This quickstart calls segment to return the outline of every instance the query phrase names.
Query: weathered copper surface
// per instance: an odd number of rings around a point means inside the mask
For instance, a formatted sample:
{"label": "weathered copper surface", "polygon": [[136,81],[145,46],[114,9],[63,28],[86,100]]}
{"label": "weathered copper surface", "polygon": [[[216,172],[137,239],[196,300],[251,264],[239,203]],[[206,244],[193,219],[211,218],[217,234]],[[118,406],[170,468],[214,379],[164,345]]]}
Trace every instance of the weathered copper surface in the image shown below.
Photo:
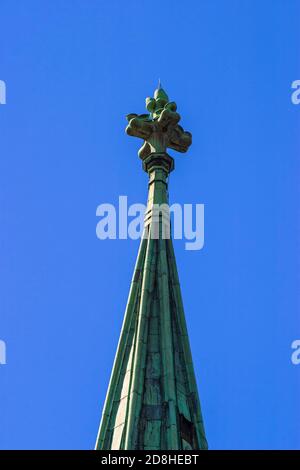
{"label": "weathered copper surface", "polygon": [[125,131],[129,134],[144,139],[144,143],[139,153],[145,170],[149,175],[149,187],[147,211],[145,215],[145,227],[149,237],[142,238],[131,285],[123,325],[104,408],[96,445],[96,449],[148,449],[157,450],[206,449],[207,446],[187,330],[172,240],[164,238],[160,235],[156,240],[149,236],[155,224],[161,235],[164,221],[163,217],[155,221],[153,217],[153,205],[168,203],[167,182],[169,173],[173,168],[173,159],[165,152],[168,147],[184,153],[191,143],[191,134],[184,131],[178,124],[180,117],[176,110],[176,103],[168,103],[168,98],[165,92],[160,88],[155,92],[154,99],[148,98],[146,102],[150,115],[128,115],[129,123]]}

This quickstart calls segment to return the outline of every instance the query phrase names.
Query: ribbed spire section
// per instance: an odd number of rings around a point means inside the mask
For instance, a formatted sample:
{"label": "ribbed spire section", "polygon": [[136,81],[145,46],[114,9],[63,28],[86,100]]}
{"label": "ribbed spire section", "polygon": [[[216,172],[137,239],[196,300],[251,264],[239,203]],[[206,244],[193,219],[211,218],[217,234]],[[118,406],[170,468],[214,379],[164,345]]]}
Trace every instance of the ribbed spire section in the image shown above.
{"label": "ribbed spire section", "polygon": [[[173,159],[165,152],[152,152],[143,157],[143,166],[149,176],[149,185],[147,209],[145,216],[145,235],[142,239],[131,284],[125,315],[97,439],[96,449],[121,450],[187,450],[206,449],[207,447],[185,318],[172,240],[168,236],[170,229],[168,210],[168,176],[174,165]],[[156,99],[164,101],[166,96],[161,87]],[[158,214],[155,210],[158,206],[162,207]]]}

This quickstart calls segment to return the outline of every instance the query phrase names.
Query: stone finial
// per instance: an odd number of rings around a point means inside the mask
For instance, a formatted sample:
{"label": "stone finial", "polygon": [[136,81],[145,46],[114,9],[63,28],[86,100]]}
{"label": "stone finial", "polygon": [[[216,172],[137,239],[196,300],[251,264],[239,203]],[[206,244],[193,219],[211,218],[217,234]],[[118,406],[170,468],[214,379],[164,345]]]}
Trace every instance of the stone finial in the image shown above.
{"label": "stone finial", "polygon": [[143,160],[153,153],[166,153],[168,147],[182,153],[187,151],[192,142],[192,137],[191,133],[186,131],[178,124],[181,118],[177,110],[177,106],[175,102],[170,102],[168,96],[159,83],[159,87],[155,90],[153,99],[150,97],[146,98],[146,108],[150,114],[128,114],[126,117],[129,123],[126,128],[127,135],[138,137],[145,141],[138,153],[141,159]]}

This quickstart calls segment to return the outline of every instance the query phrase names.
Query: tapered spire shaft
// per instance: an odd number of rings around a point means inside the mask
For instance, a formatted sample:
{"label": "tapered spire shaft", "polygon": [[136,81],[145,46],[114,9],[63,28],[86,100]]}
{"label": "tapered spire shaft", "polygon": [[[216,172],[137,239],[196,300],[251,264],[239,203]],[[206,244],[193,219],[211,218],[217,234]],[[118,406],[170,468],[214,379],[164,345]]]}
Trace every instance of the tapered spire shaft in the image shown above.
{"label": "tapered spire shaft", "polygon": [[[174,160],[166,152],[167,147],[175,148],[180,151],[185,151],[191,142],[191,134],[184,131],[178,124],[180,117],[176,112],[176,105],[169,102],[167,95],[163,89],[159,86],[153,98],[147,98],[147,109],[153,113],[153,117],[142,115],[128,115],[127,134],[144,138],[144,143],[139,154],[143,161],[143,167],[149,176],[148,201],[145,216],[144,236],[141,240],[140,247],[132,280],[123,325],[109,385],[96,445],[96,449],[153,450],[167,450],[206,449],[207,445],[188,336],[173,246],[170,236],[170,223],[168,215],[168,177],[174,166]],[[162,208],[158,215],[156,211],[157,205]]]}

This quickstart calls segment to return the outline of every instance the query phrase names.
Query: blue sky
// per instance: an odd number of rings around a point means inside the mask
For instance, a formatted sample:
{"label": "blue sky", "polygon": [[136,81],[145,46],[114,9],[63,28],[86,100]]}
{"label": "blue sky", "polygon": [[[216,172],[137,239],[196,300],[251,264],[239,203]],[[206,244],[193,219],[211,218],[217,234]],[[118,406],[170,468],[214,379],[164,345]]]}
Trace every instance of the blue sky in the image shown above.
{"label": "blue sky", "polygon": [[0,253],[0,338],[7,343],[7,364],[0,367],[0,449],[88,449],[93,448],[118,338],[139,241],[123,240],[100,241],[96,237],[96,207],[103,202],[117,203],[119,195],[127,195],[129,203],[146,202],[147,179],[136,153],[140,143],[124,134],[127,112],[144,112],[144,98],[154,92],[159,76],[171,99],[177,102],[183,126],[193,134],[193,144],[187,155],[176,155],[176,170],[170,177],[170,202],[205,203],[205,245],[202,251],[185,251],[183,241],[174,241],[189,332],[210,449],[300,449],[300,366],[291,365],[291,341],[300,338],[299,311],[299,140],[300,108],[291,103],[291,82],[300,78],[299,23],[300,6],[297,0],[188,0],[184,2],[161,1],[31,0],[1,0],[0,77],[7,84],[7,104],[0,107]]}

